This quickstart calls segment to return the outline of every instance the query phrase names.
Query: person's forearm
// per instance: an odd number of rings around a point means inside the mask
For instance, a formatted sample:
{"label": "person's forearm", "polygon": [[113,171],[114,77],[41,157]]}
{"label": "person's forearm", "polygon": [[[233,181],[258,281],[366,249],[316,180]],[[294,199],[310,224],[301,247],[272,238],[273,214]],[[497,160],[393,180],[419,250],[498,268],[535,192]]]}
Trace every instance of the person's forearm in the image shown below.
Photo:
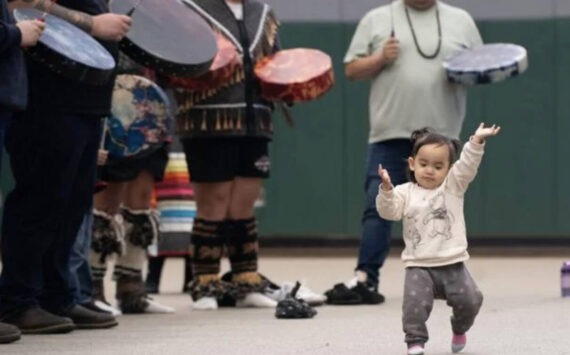
{"label": "person's forearm", "polygon": [[381,53],[376,53],[370,56],[356,59],[349,63],[345,64],[345,73],[347,77],[351,80],[366,80],[370,79],[376,75],[384,66]]}
{"label": "person's forearm", "polygon": [[91,35],[93,28],[93,17],[83,12],[72,10],[56,4],[53,4],[51,0],[18,0],[10,3],[10,7],[32,7],[41,11],[45,11],[50,13],[69,22],[82,29]]}

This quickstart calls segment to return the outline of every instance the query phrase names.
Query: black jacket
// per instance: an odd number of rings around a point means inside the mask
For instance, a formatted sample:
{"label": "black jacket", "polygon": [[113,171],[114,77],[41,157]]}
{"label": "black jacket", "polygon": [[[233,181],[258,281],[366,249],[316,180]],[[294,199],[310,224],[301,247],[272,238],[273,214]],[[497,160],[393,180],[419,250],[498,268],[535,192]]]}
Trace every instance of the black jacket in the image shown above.
{"label": "black jacket", "polygon": [[27,101],[27,91],[28,87],[25,64],[22,51],[20,47],[21,39],[21,32],[16,26],[7,6],[6,0],[0,0],[0,111],[14,111],[26,109]]}

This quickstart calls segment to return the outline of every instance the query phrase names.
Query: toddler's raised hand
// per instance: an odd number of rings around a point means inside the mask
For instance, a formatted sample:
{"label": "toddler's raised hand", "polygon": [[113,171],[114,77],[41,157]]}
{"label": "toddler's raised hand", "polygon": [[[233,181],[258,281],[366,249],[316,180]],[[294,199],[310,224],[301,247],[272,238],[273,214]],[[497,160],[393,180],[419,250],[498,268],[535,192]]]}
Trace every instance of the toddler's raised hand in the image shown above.
{"label": "toddler's raised hand", "polygon": [[475,143],[482,144],[488,136],[489,137],[494,136],[498,134],[500,132],[501,128],[501,127],[494,125],[490,127],[485,127],[483,122],[479,126],[473,136],[473,141],[474,139]]}
{"label": "toddler's raised hand", "polygon": [[381,186],[384,191],[389,191],[393,188],[392,187],[391,179],[387,170],[382,168],[382,164],[379,164],[378,169],[378,173],[382,181]]}

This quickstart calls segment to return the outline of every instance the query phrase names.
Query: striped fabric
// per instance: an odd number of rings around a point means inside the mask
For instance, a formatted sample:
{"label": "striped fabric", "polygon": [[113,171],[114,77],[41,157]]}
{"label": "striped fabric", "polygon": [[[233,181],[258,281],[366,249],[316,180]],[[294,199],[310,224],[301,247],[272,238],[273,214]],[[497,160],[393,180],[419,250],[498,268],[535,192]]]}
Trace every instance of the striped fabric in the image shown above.
{"label": "striped fabric", "polygon": [[184,152],[171,152],[169,155],[169,160],[165,170],[164,180],[155,184],[156,209],[160,212],[159,225],[160,235],[156,253],[151,253],[159,256],[173,256],[188,255],[190,252],[190,234],[196,214],[196,208],[192,186],[189,182],[189,174]]}

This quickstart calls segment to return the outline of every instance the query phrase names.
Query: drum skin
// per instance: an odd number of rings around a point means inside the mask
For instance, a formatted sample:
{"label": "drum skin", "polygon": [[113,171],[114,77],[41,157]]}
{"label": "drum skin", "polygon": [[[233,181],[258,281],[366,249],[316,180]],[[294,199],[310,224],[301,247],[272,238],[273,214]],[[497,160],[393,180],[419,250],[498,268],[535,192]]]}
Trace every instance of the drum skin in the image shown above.
{"label": "drum skin", "polygon": [[113,94],[111,115],[106,122],[106,134],[104,142],[105,150],[109,151],[109,157],[114,159],[140,157],[149,154],[162,146],[167,138],[172,114],[169,100],[163,90],[147,78],[135,75],[119,75],[116,80]]}
{"label": "drum skin", "polygon": [[446,71],[449,82],[458,84],[469,85],[496,83],[521,74],[528,68],[527,50],[519,45],[503,43],[495,43],[493,44],[487,44],[469,49],[462,50],[451,56],[448,60],[444,61],[443,66]]}
{"label": "drum skin", "polygon": [[102,85],[108,82],[116,65],[114,58],[99,42],[79,28],[55,16],[30,8],[19,8],[14,10],[14,16],[17,21],[45,18],[46,27],[36,46],[26,48],[26,52],[32,59],[41,63],[51,70],[70,79],[74,79],[86,84],[95,85]]}
{"label": "drum skin", "polygon": [[226,37],[219,33],[216,33],[216,39],[218,51],[210,68],[205,74],[194,78],[170,78],[170,85],[192,91],[202,91],[215,90],[223,86],[230,84],[239,68],[241,68],[242,64],[235,47]]}
{"label": "drum skin", "polygon": [[132,27],[120,44],[122,50],[130,57],[142,66],[151,68],[162,74],[171,76],[192,77],[198,76],[207,72],[216,54],[217,50],[214,34],[209,25],[193,10],[178,0],[143,0],[139,4],[139,0],[113,0],[110,4],[111,11],[118,14],[127,14],[138,4],[132,15]]}
{"label": "drum skin", "polygon": [[300,48],[279,51],[272,55],[263,58],[255,65],[255,74],[260,82],[262,95],[265,99],[273,101],[282,101],[290,103],[313,100],[325,94],[334,84],[334,75],[331,58],[325,53],[316,49]]}

